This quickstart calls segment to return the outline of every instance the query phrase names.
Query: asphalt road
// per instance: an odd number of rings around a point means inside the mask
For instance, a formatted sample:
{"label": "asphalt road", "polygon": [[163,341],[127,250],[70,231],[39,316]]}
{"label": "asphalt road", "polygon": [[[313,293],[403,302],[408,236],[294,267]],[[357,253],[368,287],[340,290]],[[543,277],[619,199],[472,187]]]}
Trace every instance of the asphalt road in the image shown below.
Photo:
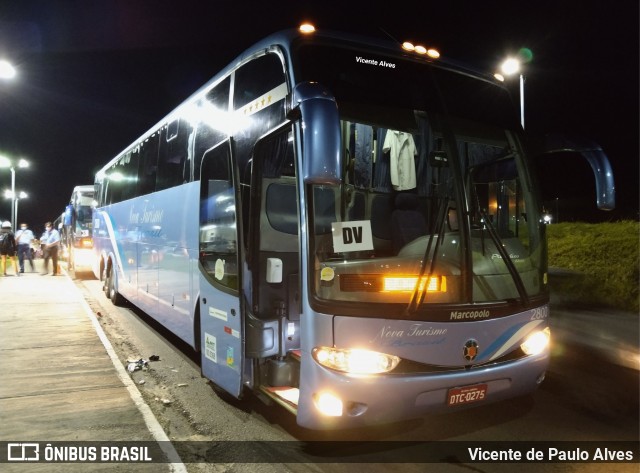
{"label": "asphalt road", "polygon": [[[276,406],[269,407],[253,396],[238,402],[220,392],[200,374],[197,358],[187,346],[164,332],[142,313],[129,307],[117,308],[101,292],[101,282],[93,280],[75,280],[123,362],[157,355],[160,361],[149,361],[147,369],[130,373],[140,391],[172,441],[177,441],[178,449],[190,472],[207,471],[274,471],[353,472],[356,465],[349,463],[280,463],[276,457],[271,463],[235,465],[216,463],[215,449],[202,448],[204,444],[230,447],[233,441],[282,441],[349,440],[348,447],[370,448],[366,441],[418,441],[477,442],[519,441],[532,443],[547,441],[584,441],[603,442],[624,440],[637,442],[639,438],[638,405],[638,371],[617,363],[581,339],[579,343],[566,336],[558,336],[554,344],[552,363],[547,378],[534,396],[456,413],[425,417],[412,421],[359,430],[332,432],[313,432],[298,427],[290,414]],[[475,471],[500,472],[513,471],[512,463],[481,463],[470,465],[452,457],[449,463],[427,464],[403,463],[399,452],[399,463],[367,464],[367,472],[450,471],[454,472]],[[519,471],[638,472],[638,464],[612,463],[564,463],[518,464]],[[565,315],[563,323],[571,328],[571,315]],[[556,327],[560,335],[568,327]],[[348,457],[350,451],[340,452]]]}

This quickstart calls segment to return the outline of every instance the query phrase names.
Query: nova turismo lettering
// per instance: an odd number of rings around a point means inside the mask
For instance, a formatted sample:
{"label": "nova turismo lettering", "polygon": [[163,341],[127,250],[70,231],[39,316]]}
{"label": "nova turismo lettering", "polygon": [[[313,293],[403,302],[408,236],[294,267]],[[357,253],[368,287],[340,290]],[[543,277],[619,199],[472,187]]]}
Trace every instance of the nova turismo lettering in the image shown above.
{"label": "nova turismo lettering", "polygon": [[141,224],[146,223],[157,224],[162,223],[164,211],[163,209],[154,209],[148,210],[146,204],[141,213],[134,210],[133,205],[131,208],[129,214],[129,224]]}
{"label": "nova turismo lettering", "polygon": [[444,328],[435,328],[430,326],[425,327],[421,324],[413,324],[407,329],[402,328],[400,329],[395,329],[390,326],[383,326],[377,333],[372,342],[378,340],[394,338],[411,337],[430,337],[446,335],[448,329]]}

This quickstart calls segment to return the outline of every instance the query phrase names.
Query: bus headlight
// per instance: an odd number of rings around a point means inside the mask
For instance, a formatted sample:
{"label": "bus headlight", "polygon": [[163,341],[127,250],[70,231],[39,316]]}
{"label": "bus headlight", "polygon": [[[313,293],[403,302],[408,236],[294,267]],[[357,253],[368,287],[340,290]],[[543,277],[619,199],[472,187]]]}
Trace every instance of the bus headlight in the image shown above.
{"label": "bus headlight", "polygon": [[396,356],[367,350],[355,349],[340,349],[328,347],[318,347],[313,350],[312,354],[315,360],[323,366],[335,370],[353,374],[375,374],[388,372],[394,369],[398,365],[400,358]]}
{"label": "bus headlight", "polygon": [[543,331],[536,331],[529,335],[526,339],[521,345],[521,348],[526,355],[536,355],[541,353],[549,346],[550,338],[550,328],[546,327]]}

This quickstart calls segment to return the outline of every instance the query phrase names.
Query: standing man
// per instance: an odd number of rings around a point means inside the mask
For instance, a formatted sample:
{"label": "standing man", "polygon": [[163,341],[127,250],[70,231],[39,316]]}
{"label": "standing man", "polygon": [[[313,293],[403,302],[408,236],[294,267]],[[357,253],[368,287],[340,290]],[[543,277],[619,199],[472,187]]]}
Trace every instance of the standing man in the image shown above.
{"label": "standing man", "polygon": [[52,259],[52,275],[57,275],[58,269],[58,251],[60,244],[60,233],[53,227],[51,222],[47,222],[45,225],[45,233],[42,235],[41,242],[44,248],[44,272],[41,274],[46,275],[48,272],[48,263],[49,259]]}
{"label": "standing man", "polygon": [[24,264],[25,256],[29,261],[32,273],[35,270],[31,248],[32,241],[34,240],[34,236],[32,232],[28,227],[26,223],[22,223],[19,230],[16,234],[16,239],[18,246],[18,257],[20,269],[20,273],[24,273]]}

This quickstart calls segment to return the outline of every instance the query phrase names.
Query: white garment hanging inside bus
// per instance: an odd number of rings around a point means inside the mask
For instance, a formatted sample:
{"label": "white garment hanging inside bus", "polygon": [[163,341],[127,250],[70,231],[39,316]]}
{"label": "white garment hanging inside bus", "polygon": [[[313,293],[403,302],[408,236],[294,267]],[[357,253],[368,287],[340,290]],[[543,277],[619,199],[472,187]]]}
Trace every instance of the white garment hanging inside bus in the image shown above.
{"label": "white garment hanging inside bus", "polygon": [[401,191],[402,190],[414,189],[416,186],[415,157],[418,153],[413,138],[411,134],[399,131],[389,130],[386,135],[383,147],[383,152],[390,152],[390,170],[391,182],[395,190]]}

